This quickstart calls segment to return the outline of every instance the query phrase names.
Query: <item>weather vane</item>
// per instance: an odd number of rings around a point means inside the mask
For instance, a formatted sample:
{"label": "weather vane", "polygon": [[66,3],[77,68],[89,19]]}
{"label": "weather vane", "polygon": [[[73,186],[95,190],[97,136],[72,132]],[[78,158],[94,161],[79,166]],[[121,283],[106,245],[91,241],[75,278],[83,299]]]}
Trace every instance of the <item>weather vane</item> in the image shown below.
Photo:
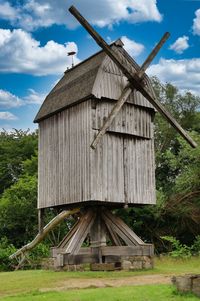
{"label": "weather vane", "polygon": [[74,55],[77,53],[74,51],[70,51],[72,52],[68,52],[68,56],[71,56],[72,58],[72,65],[71,65],[73,68],[74,64]]}

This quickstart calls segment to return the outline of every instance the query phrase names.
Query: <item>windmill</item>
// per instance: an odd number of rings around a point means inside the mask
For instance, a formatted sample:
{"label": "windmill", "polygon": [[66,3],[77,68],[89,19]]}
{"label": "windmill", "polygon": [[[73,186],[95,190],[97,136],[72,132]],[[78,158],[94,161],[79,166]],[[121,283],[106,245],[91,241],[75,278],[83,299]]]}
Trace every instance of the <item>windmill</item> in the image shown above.
{"label": "windmill", "polygon": [[[139,204],[156,204],[155,187],[153,121],[156,109],[171,124],[192,147],[196,147],[196,143],[192,139],[157,99],[152,87],[151,81],[145,72],[153,59],[169,36],[167,32],[150,54],[140,68],[130,55],[123,48],[122,40],[117,40],[109,46],[73,5],[69,10],[95,40],[102,50],[79,64],[68,70],[46,98],[34,120],[39,124],[39,174],[38,195],[39,233],[33,242],[16,252],[11,257],[21,257],[20,262],[24,260],[24,254],[44,238],[51,229],[70,214],[79,213],[78,220],[57,247],[52,248],[52,255],[56,268],[84,263],[90,263],[94,269],[106,269],[107,265],[112,269],[122,267],[124,259],[129,259],[133,261],[140,257],[140,267],[146,267],[145,258],[151,259],[154,253],[152,244],[145,243],[117,216],[113,213],[113,209],[118,208],[135,206]],[[43,228],[43,216],[46,208],[56,208],[63,211],[47,226]],[[88,242],[87,248],[82,246],[86,238]]]}

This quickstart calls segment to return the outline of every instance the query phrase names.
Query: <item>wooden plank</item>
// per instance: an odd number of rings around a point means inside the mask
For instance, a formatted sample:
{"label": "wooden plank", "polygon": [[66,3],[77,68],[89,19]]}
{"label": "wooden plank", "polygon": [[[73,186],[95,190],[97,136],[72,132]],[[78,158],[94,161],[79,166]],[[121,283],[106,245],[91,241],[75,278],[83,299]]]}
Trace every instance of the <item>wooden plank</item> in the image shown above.
{"label": "wooden plank", "polygon": [[79,226],[80,222],[80,218],[73,226],[67,234],[62,240],[57,247],[59,250],[59,248],[63,248],[63,249],[67,247],[67,245],[77,230]]}
{"label": "wooden plank", "polygon": [[83,242],[85,239],[95,219],[96,213],[92,210],[88,210],[81,218],[81,220],[78,226],[78,228],[70,241],[64,253],[67,254],[67,253],[78,254]]}
{"label": "wooden plank", "polygon": [[92,265],[91,263],[90,269],[91,267],[91,271],[112,271],[116,270],[115,265],[115,263],[93,263]]}
{"label": "wooden plank", "polygon": [[114,230],[121,239],[122,237],[122,239],[128,246],[132,246],[135,245],[135,244],[129,236],[128,236],[114,223],[104,214],[102,214],[104,220],[106,224],[110,225],[111,228],[112,226],[113,232]]}
{"label": "wooden plank", "polygon": [[144,245],[136,246],[111,246],[101,247],[102,256],[118,256],[116,255],[125,256],[152,256],[152,250],[151,245],[145,244]]}
{"label": "wooden plank", "polygon": [[97,248],[95,247],[105,246],[106,244],[106,232],[105,225],[102,221],[101,216],[101,211],[97,209],[97,214],[94,222],[92,227],[91,228],[89,233],[90,239],[90,244],[91,248]]}
{"label": "wooden plank", "polygon": [[143,96],[149,100],[149,101],[162,115],[179,133],[194,149],[197,145],[189,135],[185,131],[179,124],[156,98],[155,95],[152,95],[152,90],[148,92],[148,90],[137,75],[131,72],[130,62],[123,55],[123,60],[119,55],[119,51],[116,47],[116,51],[110,48],[109,46],[101,36],[96,32],[82,15],[78,11],[74,6],[70,6],[69,10],[82,25],[94,39],[97,43],[106,53],[116,64],[120,68],[123,73],[128,79],[131,84],[133,89],[135,88],[141,92]]}
{"label": "wooden plank", "polygon": [[122,244],[119,237],[118,236],[116,232],[115,233],[109,223],[107,223],[107,220],[104,220],[107,228],[108,229],[108,233],[113,244],[117,246],[121,246]]}
{"label": "wooden plank", "polygon": [[127,242],[136,245],[143,245],[144,243],[126,224],[118,217],[114,215],[109,211],[108,210],[104,210],[104,211],[102,214],[102,216],[108,223],[112,225],[112,226],[120,237],[124,240],[125,238],[125,242]]}
{"label": "wooden plank", "polygon": [[161,48],[168,38],[169,38],[170,34],[169,32],[166,32],[163,36],[159,42],[154,48],[150,54],[144,62],[140,68],[139,72],[138,73],[138,77],[141,78],[146,71],[149,66]]}
{"label": "wooden plank", "polygon": [[38,231],[40,234],[43,230],[44,226],[44,209],[38,209]]}

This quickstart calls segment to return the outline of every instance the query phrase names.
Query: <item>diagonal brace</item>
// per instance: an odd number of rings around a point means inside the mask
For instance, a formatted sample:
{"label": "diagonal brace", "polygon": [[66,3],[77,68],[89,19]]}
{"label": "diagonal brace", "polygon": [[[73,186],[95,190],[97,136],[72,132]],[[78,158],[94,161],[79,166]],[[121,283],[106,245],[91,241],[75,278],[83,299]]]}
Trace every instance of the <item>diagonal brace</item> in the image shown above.
{"label": "diagonal brace", "polygon": [[[116,116],[128,98],[132,91],[131,85],[129,83],[123,90],[121,95],[111,111],[108,117],[101,128],[91,144],[91,148],[96,149],[97,145],[110,126],[113,120]],[[143,64],[137,74],[138,78],[142,78],[146,70],[162,46],[168,38],[170,34],[167,31],[162,38],[152,51]]]}
{"label": "diagonal brace", "polygon": [[[82,15],[78,11],[74,6],[70,6],[69,10],[76,18],[89,33],[94,39],[97,43],[116,64],[128,79],[132,87],[137,89],[163,116],[179,133],[194,149],[197,145],[193,140],[187,133],[180,125],[171,115],[151,92],[150,94],[147,88],[146,88],[138,77],[138,75],[131,72],[130,67],[132,67],[130,62],[123,56],[123,61],[119,54],[119,50],[113,51],[105,41],[92,27]],[[124,64],[124,60],[130,64],[126,65]]]}

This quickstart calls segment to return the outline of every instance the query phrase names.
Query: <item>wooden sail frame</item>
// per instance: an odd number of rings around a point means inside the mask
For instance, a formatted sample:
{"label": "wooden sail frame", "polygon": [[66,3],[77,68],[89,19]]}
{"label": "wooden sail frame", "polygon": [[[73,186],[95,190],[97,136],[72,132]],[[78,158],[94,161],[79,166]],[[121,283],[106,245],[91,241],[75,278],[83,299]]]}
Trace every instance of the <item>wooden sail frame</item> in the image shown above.
{"label": "wooden sail frame", "polygon": [[143,70],[138,67],[137,73],[132,73],[132,66],[130,60],[127,60],[119,50],[117,47],[111,49],[104,39],[98,34],[88,22],[79,12],[73,5],[69,9],[70,13],[74,16],[93,38],[97,43],[113,61],[119,68],[127,78],[130,84],[133,89],[137,89],[161,114],[179,133],[193,148],[197,147],[196,143],[172,116],[161,103],[157,100],[155,93],[152,93],[152,88],[150,92],[145,85],[144,80],[146,79],[148,80],[147,76],[144,73],[142,79],[138,76]]}

